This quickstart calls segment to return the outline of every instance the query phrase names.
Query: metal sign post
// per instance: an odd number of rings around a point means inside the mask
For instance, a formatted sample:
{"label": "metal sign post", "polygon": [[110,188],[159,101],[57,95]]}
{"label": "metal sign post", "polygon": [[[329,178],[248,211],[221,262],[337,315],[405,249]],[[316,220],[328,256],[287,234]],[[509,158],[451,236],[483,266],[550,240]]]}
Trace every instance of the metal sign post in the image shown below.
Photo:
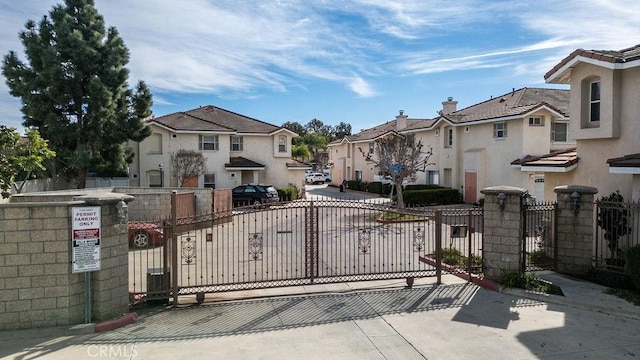
{"label": "metal sign post", "polygon": [[101,209],[98,205],[91,207],[76,207],[72,208],[72,273],[85,273],[85,323],[90,323],[92,310],[91,307],[92,302],[91,291],[91,276],[90,272],[100,270],[100,263],[101,259],[100,254],[101,228]]}

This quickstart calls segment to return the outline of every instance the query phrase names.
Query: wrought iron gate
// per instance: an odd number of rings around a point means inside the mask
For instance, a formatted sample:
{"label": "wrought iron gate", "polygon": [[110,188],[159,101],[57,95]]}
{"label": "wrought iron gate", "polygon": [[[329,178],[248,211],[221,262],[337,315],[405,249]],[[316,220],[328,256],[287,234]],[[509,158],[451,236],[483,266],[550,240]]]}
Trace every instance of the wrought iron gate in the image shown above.
{"label": "wrought iron gate", "polygon": [[167,256],[157,273],[167,287],[154,295],[166,298],[173,297],[176,305],[178,296],[236,290],[368,280],[436,276],[440,282],[441,272],[482,272],[482,210],[477,208],[442,210],[409,208],[402,209],[380,202],[345,201],[341,200],[311,201],[298,200],[264,207],[246,207],[172,221],[165,231],[167,242],[163,252]]}
{"label": "wrought iron gate", "polygon": [[556,231],[557,227],[556,216],[557,203],[553,202],[547,203],[527,203],[522,205],[523,228],[522,245],[523,271],[548,270],[556,270],[558,257],[557,250]]}

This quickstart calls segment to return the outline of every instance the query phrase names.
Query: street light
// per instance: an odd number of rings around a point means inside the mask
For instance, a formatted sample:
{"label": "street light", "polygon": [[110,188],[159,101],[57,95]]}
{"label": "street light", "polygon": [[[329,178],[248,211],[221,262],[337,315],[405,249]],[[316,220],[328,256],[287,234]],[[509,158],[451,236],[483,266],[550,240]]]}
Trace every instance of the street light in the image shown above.
{"label": "street light", "polygon": [[161,163],[159,164],[160,178],[160,187],[163,187],[163,165],[164,167],[163,163]]}

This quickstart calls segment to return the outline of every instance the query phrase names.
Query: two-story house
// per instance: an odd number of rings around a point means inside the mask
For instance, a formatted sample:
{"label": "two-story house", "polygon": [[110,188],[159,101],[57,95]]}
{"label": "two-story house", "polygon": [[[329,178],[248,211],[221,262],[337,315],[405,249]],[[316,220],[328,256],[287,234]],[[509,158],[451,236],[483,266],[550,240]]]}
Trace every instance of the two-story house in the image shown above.
{"label": "two-story house", "polygon": [[401,111],[396,119],[329,144],[331,160],[337,172],[343,171],[345,178],[372,182],[379,169],[372,169],[370,164],[365,163],[362,154],[353,152],[359,148],[375,151],[375,140],[391,131],[403,134],[415,134],[425,147],[432,149],[433,154],[424,173],[418,173],[416,183],[423,184],[436,184],[462,190],[465,202],[473,203],[479,200],[481,189],[489,186],[504,185],[518,186],[526,189],[539,200],[543,200],[553,189],[544,188],[545,175],[550,172],[565,172],[572,171],[577,160],[574,149],[575,145],[568,136],[569,120],[569,91],[558,89],[522,88],[457,111],[457,102],[450,98],[444,102],[440,116],[433,119],[410,119]]}
{"label": "two-story house", "polygon": [[[134,153],[133,162],[130,166],[130,181],[132,186],[173,187],[177,186],[215,188],[230,188],[247,183],[269,183],[281,188],[291,185],[302,186],[304,178],[304,172],[309,166],[291,158],[291,139],[298,135],[287,129],[214,106],[204,106],[194,109],[152,118],[147,121],[153,130],[152,135],[139,143],[129,143],[129,147]],[[180,185],[171,166],[170,155],[181,149],[200,151],[206,159],[207,172],[198,178]]]}
{"label": "two-story house", "polygon": [[570,129],[571,136],[576,142],[577,154],[580,159],[580,165],[574,172],[548,177],[552,185],[578,184],[596,187],[601,195],[605,196],[617,190],[627,199],[640,200],[640,100],[640,45],[621,50],[575,50],[545,74],[545,80],[549,83],[570,85],[570,114],[572,119]]}

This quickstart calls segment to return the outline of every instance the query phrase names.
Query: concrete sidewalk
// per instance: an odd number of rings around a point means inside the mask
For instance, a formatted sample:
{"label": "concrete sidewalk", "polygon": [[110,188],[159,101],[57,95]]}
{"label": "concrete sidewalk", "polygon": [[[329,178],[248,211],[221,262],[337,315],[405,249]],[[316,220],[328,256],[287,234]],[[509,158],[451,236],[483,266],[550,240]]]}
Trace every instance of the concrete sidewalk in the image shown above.
{"label": "concrete sidewalk", "polygon": [[[80,327],[0,332],[0,357],[8,359],[85,359],[98,358],[171,359],[181,357],[192,359],[327,359],[535,359],[624,359],[640,355],[639,307],[623,305],[618,298],[603,293],[601,287],[552,273],[542,273],[541,277],[556,282],[567,296],[563,299],[524,292],[509,294],[490,291],[451,275],[443,275],[443,284],[436,286],[433,279],[417,279],[413,288],[407,288],[403,280],[296,287],[301,293],[285,296],[293,288],[260,290],[241,293],[230,293],[209,298],[204,304],[186,304],[175,308],[145,308],[134,323],[119,329],[100,334],[86,333],[87,328]],[[238,300],[247,296],[255,298]]]}

